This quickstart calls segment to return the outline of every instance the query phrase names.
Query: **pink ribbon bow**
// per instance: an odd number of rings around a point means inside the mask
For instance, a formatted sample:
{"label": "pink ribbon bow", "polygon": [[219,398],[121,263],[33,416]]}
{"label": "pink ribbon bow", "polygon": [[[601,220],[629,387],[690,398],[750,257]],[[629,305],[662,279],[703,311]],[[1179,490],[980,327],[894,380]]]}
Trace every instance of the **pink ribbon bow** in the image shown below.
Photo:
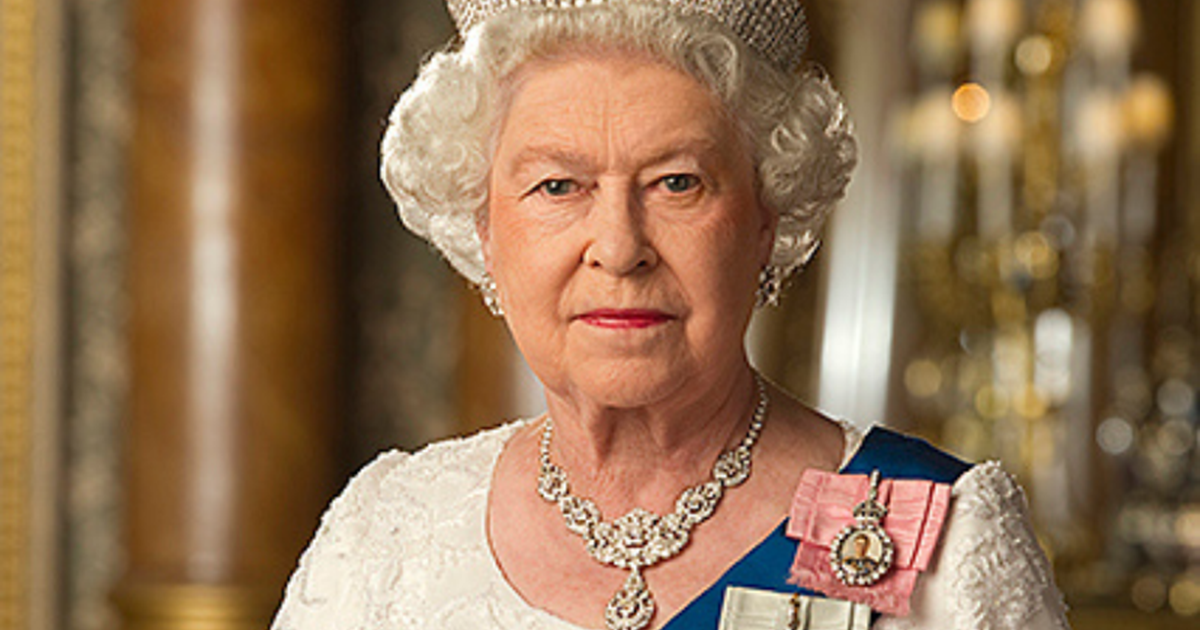
{"label": "pink ribbon bow", "polygon": [[867,475],[845,475],[809,470],[804,473],[793,500],[786,534],[800,542],[791,570],[791,583],[823,593],[830,597],[865,603],[878,612],[901,616],[908,615],[910,598],[918,573],[927,568],[933,556],[950,501],[950,485],[924,480],[881,480],[877,502],[889,508],[881,525],[893,541],[895,553],[891,568],[879,581],[869,586],[850,586],[842,583],[835,575],[829,561],[830,546],[842,528],[855,523],[851,510],[868,497],[869,479]]}

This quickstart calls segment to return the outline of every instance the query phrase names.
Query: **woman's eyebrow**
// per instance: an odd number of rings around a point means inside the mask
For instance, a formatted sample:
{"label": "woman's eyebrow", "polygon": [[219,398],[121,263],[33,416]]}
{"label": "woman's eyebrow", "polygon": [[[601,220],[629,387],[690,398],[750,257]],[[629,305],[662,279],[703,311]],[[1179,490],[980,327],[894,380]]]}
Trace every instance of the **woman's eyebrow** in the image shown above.
{"label": "woman's eyebrow", "polygon": [[531,165],[549,163],[562,166],[573,170],[589,168],[591,164],[590,160],[576,152],[571,151],[558,146],[546,144],[532,144],[521,148],[508,163],[507,174],[512,175],[520,172]]}
{"label": "woman's eyebrow", "polygon": [[[708,165],[721,159],[724,154],[722,144],[715,138],[708,135],[701,135],[678,141],[668,141],[639,152],[633,161],[640,168],[656,166],[682,157],[695,159],[702,165]],[[551,164],[575,171],[591,172],[597,168],[592,159],[578,152],[553,143],[533,143],[520,148],[511,159],[507,160],[503,172],[507,176],[514,176],[533,165]]]}
{"label": "woman's eyebrow", "polygon": [[639,161],[644,164],[651,165],[662,163],[681,157],[691,157],[706,161],[713,157],[722,154],[721,146],[715,139],[706,136],[689,139],[683,142],[665,144],[660,147],[650,149]]}
{"label": "woman's eyebrow", "polygon": [[695,163],[695,167],[706,170],[716,168],[725,157],[725,148],[714,138],[703,136],[680,142],[665,143],[661,146],[651,147],[635,160],[639,168],[657,168],[677,160],[689,160]]}

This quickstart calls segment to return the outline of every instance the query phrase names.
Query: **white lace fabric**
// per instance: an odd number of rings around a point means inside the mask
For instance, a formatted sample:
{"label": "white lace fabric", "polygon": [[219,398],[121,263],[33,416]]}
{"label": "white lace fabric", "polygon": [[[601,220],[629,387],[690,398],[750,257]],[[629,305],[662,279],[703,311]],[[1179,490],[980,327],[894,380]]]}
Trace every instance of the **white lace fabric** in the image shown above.
{"label": "white lace fabric", "polygon": [[[527,604],[505,580],[489,548],[486,532],[487,500],[496,461],[505,443],[521,424],[514,423],[470,437],[439,442],[415,454],[387,452],[365,467],[330,506],[290,581],[271,630],[584,630]],[[937,560],[917,583],[911,614],[904,618],[882,617],[873,627],[883,630],[999,630],[1067,628],[1064,607],[1046,561],[1030,529],[1024,497],[1016,483],[993,462],[973,467],[953,486],[951,510]]]}

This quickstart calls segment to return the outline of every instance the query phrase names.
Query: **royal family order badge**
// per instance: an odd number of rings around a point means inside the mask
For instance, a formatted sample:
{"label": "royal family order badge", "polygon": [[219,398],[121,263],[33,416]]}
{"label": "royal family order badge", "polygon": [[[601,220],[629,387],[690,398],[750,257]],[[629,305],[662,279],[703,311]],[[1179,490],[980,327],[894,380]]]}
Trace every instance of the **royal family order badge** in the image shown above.
{"label": "royal family order badge", "polygon": [[878,502],[879,474],[877,470],[871,473],[868,498],[854,507],[853,514],[856,522],[843,528],[832,543],[829,552],[830,565],[838,580],[849,586],[869,586],[880,580],[892,566],[895,545],[881,524],[887,513],[887,508]]}

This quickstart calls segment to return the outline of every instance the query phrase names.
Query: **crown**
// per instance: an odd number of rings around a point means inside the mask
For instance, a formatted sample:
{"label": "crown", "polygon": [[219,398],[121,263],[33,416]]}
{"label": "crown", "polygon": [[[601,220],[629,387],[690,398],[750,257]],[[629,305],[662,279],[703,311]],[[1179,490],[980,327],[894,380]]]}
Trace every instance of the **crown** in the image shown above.
{"label": "crown", "polygon": [[447,0],[448,9],[461,36],[474,26],[510,8],[570,9],[597,5],[634,4],[661,5],[683,13],[707,15],[731,30],[749,46],[785,72],[797,68],[807,45],[808,36],[805,13],[799,0]]}
{"label": "crown", "polygon": [[880,521],[886,516],[888,511],[886,507],[872,500],[857,504],[853,509],[853,515],[856,521]]}

